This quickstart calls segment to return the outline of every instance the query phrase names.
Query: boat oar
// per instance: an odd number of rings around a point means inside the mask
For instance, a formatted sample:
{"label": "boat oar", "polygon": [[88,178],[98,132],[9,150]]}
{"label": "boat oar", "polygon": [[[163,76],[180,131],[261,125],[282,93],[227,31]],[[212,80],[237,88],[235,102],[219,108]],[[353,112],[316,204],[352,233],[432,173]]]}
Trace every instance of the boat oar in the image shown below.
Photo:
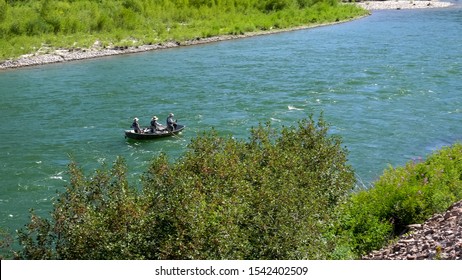
{"label": "boat oar", "polygon": [[178,120],[175,120],[175,123],[174,130],[173,130],[169,133],[173,134],[171,135],[177,138],[178,139],[182,139],[180,137],[175,134],[176,127]]}
{"label": "boat oar", "polygon": [[176,135],[174,131],[169,132],[171,133],[171,135],[178,139],[182,139],[180,137]]}

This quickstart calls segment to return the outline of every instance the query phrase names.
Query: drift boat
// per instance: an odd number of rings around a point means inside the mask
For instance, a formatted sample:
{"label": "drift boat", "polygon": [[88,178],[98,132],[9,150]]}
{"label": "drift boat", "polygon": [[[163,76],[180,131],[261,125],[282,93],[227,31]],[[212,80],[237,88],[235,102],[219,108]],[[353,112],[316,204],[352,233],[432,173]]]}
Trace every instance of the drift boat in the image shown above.
{"label": "drift boat", "polygon": [[125,138],[128,138],[138,140],[147,140],[156,139],[160,138],[173,136],[178,134],[182,131],[184,130],[185,126],[183,125],[177,124],[176,128],[172,131],[168,131],[167,129],[163,130],[157,130],[153,131],[149,128],[143,128],[141,129],[141,133],[136,133],[133,129],[129,130],[125,130]]}

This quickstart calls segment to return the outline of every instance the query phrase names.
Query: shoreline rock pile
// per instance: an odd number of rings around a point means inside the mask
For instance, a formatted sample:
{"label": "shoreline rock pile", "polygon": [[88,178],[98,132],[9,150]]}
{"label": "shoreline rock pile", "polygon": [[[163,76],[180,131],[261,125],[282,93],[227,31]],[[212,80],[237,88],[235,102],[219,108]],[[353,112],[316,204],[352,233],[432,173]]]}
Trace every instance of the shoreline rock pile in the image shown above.
{"label": "shoreline rock pile", "polygon": [[399,241],[380,250],[372,252],[366,256],[362,256],[364,260],[456,260],[462,260],[462,200],[451,206],[445,213],[435,215],[424,223],[420,224],[408,225],[409,232],[400,237]]}

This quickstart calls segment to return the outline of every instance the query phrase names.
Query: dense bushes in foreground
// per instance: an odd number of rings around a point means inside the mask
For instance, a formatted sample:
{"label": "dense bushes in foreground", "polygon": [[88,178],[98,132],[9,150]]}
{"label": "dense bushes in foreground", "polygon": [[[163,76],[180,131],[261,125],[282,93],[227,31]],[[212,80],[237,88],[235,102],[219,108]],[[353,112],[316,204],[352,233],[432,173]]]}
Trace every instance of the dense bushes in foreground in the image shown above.
{"label": "dense bushes in foreground", "polygon": [[365,14],[365,11],[353,5],[339,5],[336,0],[191,0],[166,0],[162,1],[144,0],[101,0],[97,1],[85,0],[45,0],[39,1],[21,0],[0,0],[0,59],[18,56],[22,54],[33,53],[43,47],[68,48],[91,47],[97,40],[105,46],[113,45],[123,46],[151,44],[169,41],[182,41],[219,35],[238,34],[254,31],[282,28],[316,23],[331,22],[348,19]]}
{"label": "dense bushes in foreground", "polygon": [[100,170],[87,179],[73,163],[70,167],[71,182],[66,192],[59,197],[50,220],[33,215],[29,225],[20,232],[20,241],[23,249],[19,254],[19,258],[32,259],[317,259],[328,257],[328,245],[322,235],[338,202],[351,191],[354,184],[354,176],[338,138],[327,135],[327,127],[323,121],[300,121],[298,127],[284,127],[279,133],[268,124],[253,129],[248,142],[219,137],[214,133],[208,133],[192,141],[186,154],[172,165],[165,156],[156,157],[143,177],[142,192],[128,185],[124,162],[119,159],[110,171]]}
{"label": "dense bushes in foreground", "polygon": [[19,231],[19,242],[23,249],[15,253],[17,258],[28,259],[354,259],[391,241],[404,230],[407,224],[420,223],[435,213],[444,211],[452,203],[462,199],[462,144],[458,143],[435,152],[424,161],[407,163],[404,167],[388,168],[371,189],[354,189],[354,176],[339,138],[328,134],[328,128],[322,118],[317,123],[311,119],[300,121],[297,127],[284,127],[279,131],[267,125],[254,128],[248,141],[219,137],[215,132],[202,135],[191,142],[185,155],[172,164],[165,155],[154,158],[142,179],[142,186],[129,186],[124,161],[120,157],[109,171],[103,167],[87,178],[74,163],[70,164],[70,184],[65,192],[58,197],[50,218],[37,217],[33,212],[30,223]]}

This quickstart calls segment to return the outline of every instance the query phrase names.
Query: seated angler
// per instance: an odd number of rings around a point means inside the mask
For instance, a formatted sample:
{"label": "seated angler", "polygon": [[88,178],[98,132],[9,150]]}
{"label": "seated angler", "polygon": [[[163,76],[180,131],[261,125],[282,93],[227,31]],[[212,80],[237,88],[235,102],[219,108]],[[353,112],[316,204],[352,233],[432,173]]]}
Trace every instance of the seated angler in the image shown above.
{"label": "seated angler", "polygon": [[142,133],[140,126],[138,120],[139,122],[139,119],[135,117],[133,120],[133,122],[131,126],[131,128],[133,128],[136,134],[137,133]]}
{"label": "seated angler", "polygon": [[166,130],[165,129],[165,127],[158,122],[158,118],[157,116],[153,116],[151,120],[151,132],[160,131]]}

